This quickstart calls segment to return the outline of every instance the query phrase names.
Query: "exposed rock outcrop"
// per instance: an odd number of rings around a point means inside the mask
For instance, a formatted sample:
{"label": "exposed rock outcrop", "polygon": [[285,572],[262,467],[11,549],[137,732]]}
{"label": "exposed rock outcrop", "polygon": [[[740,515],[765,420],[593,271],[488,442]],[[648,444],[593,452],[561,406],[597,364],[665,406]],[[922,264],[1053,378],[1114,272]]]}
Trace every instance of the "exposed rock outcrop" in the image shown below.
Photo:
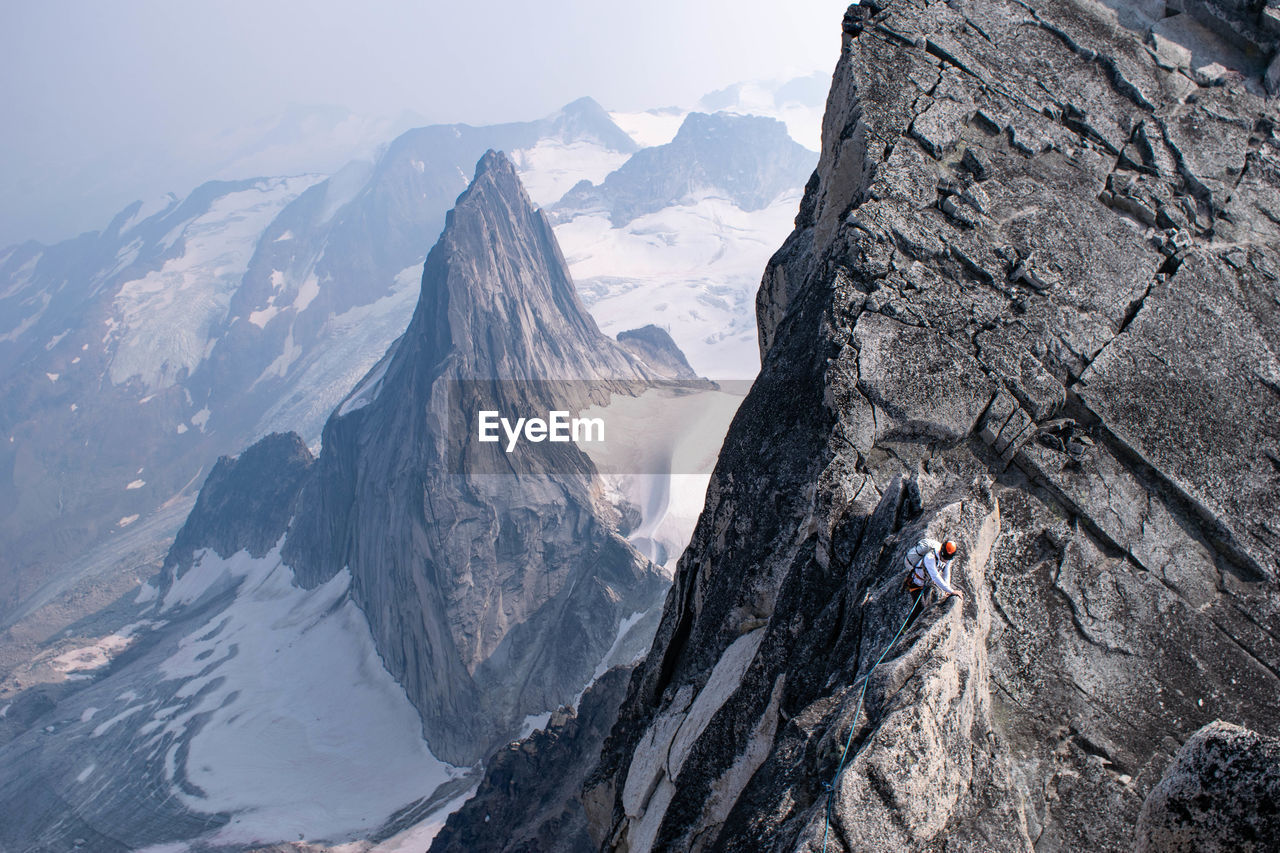
{"label": "exposed rock outcrop", "polygon": [[264,437],[235,457],[221,456],[204,482],[192,511],[178,533],[165,564],[168,577],[181,574],[190,564],[195,550],[208,547],[224,558],[244,549],[255,557],[262,557],[281,539],[292,517],[296,498],[315,459],[299,435],[275,433]]}
{"label": "exposed rock outcrop", "polygon": [[617,532],[617,513],[595,492],[591,460],[572,443],[521,444],[513,450],[475,440],[480,409],[526,418],[556,410],[577,411],[656,375],[599,330],[579,300],[547,219],[532,207],[508,158],[491,151],[480,160],[471,186],[461,195],[425,265],[421,297],[410,327],[385,358],[357,387],[328,422],[314,476],[306,483],[283,553],[302,583],[311,587],[349,567],[352,595],[368,616],[382,659],[418,708],[434,754],[456,764],[472,764],[512,737],[525,716],[558,707],[578,694],[612,645],[624,616],[649,609],[666,582]]}
{"label": "exposed rock outcrop", "polygon": [[576,710],[565,706],[552,714],[548,726],[497,752],[486,762],[485,775],[475,796],[449,818],[429,849],[435,853],[470,853],[477,850],[498,853],[588,853],[595,849],[589,834],[581,801],[581,781],[592,768],[604,740],[616,720],[632,667],[619,667],[608,671],[585,692]]}
{"label": "exposed rock outcrop", "polygon": [[1144,802],[1136,833],[1134,853],[1218,853],[1259,851],[1280,849],[1280,739],[1269,737],[1217,720],[1196,732],[1178,752],[1172,764]]}
{"label": "exposed rock outcrop", "polygon": [[[1155,38],[1182,15],[1201,28],[1201,9],[1108,6],[1084,0],[895,0],[850,7],[825,118],[822,155],[789,239],[767,268],[757,302],[763,369],[727,436],[694,538],[680,562],[653,648],[632,679],[627,700],[584,794],[596,842],[611,850],[1130,850],[1141,806],[1177,749],[1199,726],[1225,715],[1271,737],[1280,685],[1280,597],[1276,558],[1280,521],[1280,369],[1274,342],[1280,322],[1280,152],[1275,101],[1264,99],[1260,65],[1243,63],[1213,78],[1164,64]],[[962,547],[955,574],[967,597],[927,607],[871,672],[912,605],[899,588],[904,553],[924,533],[956,539]],[[1198,33],[1194,48],[1223,58],[1258,52],[1229,28]],[[1254,12],[1231,12],[1264,45]]]}
{"label": "exposed rock outcrop", "polygon": [[663,379],[682,380],[692,380],[698,378],[696,373],[689,364],[685,356],[667,331],[657,326],[651,324],[640,328],[624,331],[617,335],[618,342],[629,352],[643,362]]}

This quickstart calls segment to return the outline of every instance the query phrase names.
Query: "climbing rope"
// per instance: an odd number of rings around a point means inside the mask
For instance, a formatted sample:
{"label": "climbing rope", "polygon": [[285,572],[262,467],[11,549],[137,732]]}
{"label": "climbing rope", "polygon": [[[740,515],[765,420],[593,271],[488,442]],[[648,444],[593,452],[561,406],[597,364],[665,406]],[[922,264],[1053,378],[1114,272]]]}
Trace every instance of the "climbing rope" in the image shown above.
{"label": "climbing rope", "polygon": [[927,587],[921,589],[902,624],[882,653],[863,678],[863,684],[858,701],[857,706],[838,766],[830,782],[824,784],[827,794],[825,811],[822,849],[823,853],[827,850],[832,804],[836,785],[841,774],[848,754],[871,676],[904,631],[916,607],[922,599]]}

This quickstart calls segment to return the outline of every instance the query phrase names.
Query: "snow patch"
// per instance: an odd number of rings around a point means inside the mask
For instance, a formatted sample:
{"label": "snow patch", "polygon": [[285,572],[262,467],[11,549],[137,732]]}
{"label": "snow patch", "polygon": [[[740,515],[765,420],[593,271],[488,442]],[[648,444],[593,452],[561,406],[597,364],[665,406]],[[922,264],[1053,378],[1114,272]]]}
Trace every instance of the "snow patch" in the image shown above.
{"label": "snow patch", "polygon": [[158,213],[162,213],[178,203],[176,195],[172,193],[168,193],[162,196],[152,198],[141,202],[137,211],[125,222],[120,227],[119,234],[124,235],[135,227]]}
{"label": "snow patch", "polygon": [[81,715],[80,720],[83,724],[89,722],[95,715],[99,709],[95,707],[91,706],[86,708],[85,708]]}
{"label": "snow patch", "polygon": [[145,480],[137,479],[132,481],[126,485],[126,490],[134,490],[142,488],[145,484]]}
{"label": "snow patch", "polygon": [[231,813],[231,821],[206,839],[212,846],[256,844],[295,839],[353,837],[376,829],[392,813],[466,772],[435,759],[421,736],[421,720],[402,689],[381,664],[365,617],[349,596],[350,573],[344,570],[316,589],[304,590],[294,584],[292,570],[281,562],[278,546],[259,560],[242,551],[224,560],[204,550],[165,598],[165,608],[196,600],[209,590],[229,582],[237,586],[234,601],[182,640],[176,652],[159,666],[164,678],[185,682],[177,698],[186,699],[179,712],[167,707],[152,717],[165,723],[150,736],[156,745],[173,736],[188,744],[179,769],[176,748],[166,756],[166,770],[175,798],[199,813]]}
{"label": "snow patch", "polygon": [[93,731],[90,736],[94,738],[98,738],[105,734],[112,728],[119,723],[133,716],[146,708],[146,704],[138,704],[130,707],[96,727]]}
{"label": "snow patch", "polygon": [[35,325],[42,316],[52,298],[48,293],[37,294],[42,303],[41,307],[33,314],[22,320],[19,324],[6,334],[0,336],[0,342],[11,342],[19,340],[27,331]]}
{"label": "snow patch", "polygon": [[613,642],[610,648],[602,658],[591,678],[591,682],[595,681],[611,667],[624,662],[612,660],[629,630],[645,615],[645,611],[637,611],[621,621]]}
{"label": "snow patch", "polygon": [[264,329],[270,320],[280,312],[281,308],[269,304],[266,308],[250,312],[248,319],[250,323]]}
{"label": "snow patch", "polygon": [[714,379],[753,379],[759,369],[759,355],[754,303],[762,268],[793,227],[801,192],[798,187],[759,211],[745,212],[727,200],[707,194],[689,197],[685,203],[642,216],[619,228],[613,228],[605,214],[585,214],[556,226],[555,231],[581,297],[604,333],[612,335],[650,323],[666,328],[698,374]]}
{"label": "snow patch", "polygon": [[96,768],[96,763],[91,763],[83,769],[76,777],[76,781],[79,783],[83,783],[86,781]]}
{"label": "snow patch", "polygon": [[70,329],[68,329],[63,331],[63,332],[52,337],[50,341],[45,344],[46,351],[50,351],[62,340],[70,333]]}
{"label": "snow patch", "polygon": [[211,416],[211,410],[206,406],[190,417],[190,422],[197,427],[203,432]]}
{"label": "snow patch", "polygon": [[158,596],[158,589],[148,582],[142,584],[134,601],[135,604],[144,604],[155,600]]}
{"label": "snow patch", "polygon": [[[29,284],[38,263],[43,256],[43,252],[38,252],[10,274],[11,285],[0,293],[0,300],[9,298],[16,294]],[[11,249],[5,257],[6,262],[12,253]]]}
{"label": "snow patch", "polygon": [[56,383],[60,377],[59,373],[48,372],[44,375],[52,382]]}
{"label": "snow patch", "polygon": [[189,853],[191,848],[189,844],[181,842],[167,842],[138,849],[135,853]]}
{"label": "snow patch", "polygon": [[187,432],[189,427],[184,423],[179,423],[175,429],[178,434],[182,434]]}
{"label": "snow patch", "polygon": [[252,383],[251,388],[268,378],[272,376],[283,378],[287,375],[289,368],[302,354],[302,346],[294,343],[293,326],[290,326],[283,344],[281,353],[267,366],[259,377]]}
{"label": "snow patch", "polygon": [[183,253],[142,278],[121,285],[113,305],[122,324],[118,346],[110,364],[109,377],[115,385],[136,377],[151,390],[171,386],[184,375],[190,375],[204,358],[217,327],[226,317],[231,298],[240,284],[262,233],[283,207],[318,180],[315,176],[263,180],[249,189],[230,193],[215,200],[204,214],[177,226],[170,235],[173,241],[183,237]]}
{"label": "snow patch", "polygon": [[527,715],[524,719],[519,733],[516,739],[523,740],[534,732],[540,730],[545,729],[550,719],[552,711],[546,711],[542,713]]}
{"label": "snow patch", "polygon": [[50,662],[54,669],[65,674],[73,672],[90,671],[102,668],[132,644],[135,640],[127,630],[104,637],[91,645],[74,649],[57,656]]}
{"label": "snow patch", "polygon": [[293,303],[293,308],[299,313],[305,310],[317,296],[320,290],[318,278],[312,273],[300,286],[297,294]]}
{"label": "snow patch", "polygon": [[117,523],[117,526],[123,528],[128,526],[137,521],[140,516],[139,514],[132,514],[121,518]]}
{"label": "snow patch", "polygon": [[531,148],[513,151],[510,156],[531,199],[537,205],[546,206],[558,201],[569,189],[583,179],[598,184],[610,173],[625,163],[629,155],[610,150],[594,142],[576,141],[567,143],[554,139],[541,139]]}

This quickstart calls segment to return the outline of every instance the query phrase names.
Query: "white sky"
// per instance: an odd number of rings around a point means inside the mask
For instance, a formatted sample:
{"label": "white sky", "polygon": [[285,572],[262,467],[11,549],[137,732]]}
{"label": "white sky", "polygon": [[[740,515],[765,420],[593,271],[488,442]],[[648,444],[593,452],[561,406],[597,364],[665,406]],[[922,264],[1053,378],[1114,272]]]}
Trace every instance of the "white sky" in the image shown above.
{"label": "white sky", "polygon": [[392,117],[413,110],[425,123],[463,121],[475,124],[537,118],[585,94],[611,109],[628,110],[695,102],[702,94],[740,80],[793,76],[835,67],[844,3],[831,0],[649,0],[643,3],[579,0],[468,2],[293,0],[112,0],[43,0],[4,3],[0,13],[0,190],[0,246],[25,238],[58,239],[82,229],[103,227],[109,214],[133,199],[171,190],[183,194],[208,175],[198,175],[242,129],[299,105],[338,105],[361,115]]}

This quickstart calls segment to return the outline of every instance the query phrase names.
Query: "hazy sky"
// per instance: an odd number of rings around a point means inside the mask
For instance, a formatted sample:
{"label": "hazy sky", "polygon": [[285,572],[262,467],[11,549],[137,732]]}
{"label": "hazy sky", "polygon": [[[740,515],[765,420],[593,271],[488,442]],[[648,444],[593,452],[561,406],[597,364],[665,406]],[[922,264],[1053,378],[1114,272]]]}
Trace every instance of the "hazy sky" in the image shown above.
{"label": "hazy sky", "polygon": [[576,0],[452,2],[209,0],[182,3],[171,0],[44,0],[3,4],[0,16],[0,198],[0,246],[31,236],[47,241],[71,235],[61,229],[101,228],[110,212],[131,200],[170,190],[184,194],[212,163],[253,125],[298,105],[337,105],[367,116],[391,117],[411,110],[430,122],[485,123],[541,117],[580,95],[592,95],[609,109],[641,109],[671,104],[692,104],[702,94],[740,80],[796,75],[835,66],[844,3],[830,0],[650,0],[640,3]]}

